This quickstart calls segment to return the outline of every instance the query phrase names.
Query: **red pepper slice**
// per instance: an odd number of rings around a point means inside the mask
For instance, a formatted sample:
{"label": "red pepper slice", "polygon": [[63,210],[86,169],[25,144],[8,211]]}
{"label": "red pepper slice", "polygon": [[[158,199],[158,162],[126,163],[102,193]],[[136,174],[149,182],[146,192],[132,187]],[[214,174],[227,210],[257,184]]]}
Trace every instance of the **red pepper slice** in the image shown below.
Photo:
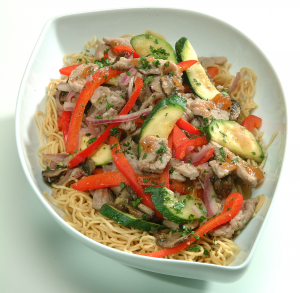
{"label": "red pepper slice", "polygon": [[[69,168],[72,168],[76,166],[80,163],[82,162],[95,150],[109,137],[110,133],[110,129],[116,127],[121,123],[111,123],[107,128],[101,136],[93,143],[88,147],[75,156],[68,164]],[[126,115],[130,111],[137,99],[140,93],[143,86],[143,82],[141,78],[139,76],[135,81],[135,88],[132,94],[127,103],[124,107],[119,114],[120,115]]]}
{"label": "red pepper slice", "polygon": [[187,137],[180,129],[177,125],[174,125],[173,132],[172,130],[173,136],[173,145],[176,152],[181,144],[188,142],[190,140]]}
{"label": "red pepper slice", "polygon": [[185,84],[183,84],[185,94],[186,93],[192,93],[193,91]]}
{"label": "red pepper slice", "polygon": [[140,56],[139,54],[135,52],[135,51],[132,47],[124,46],[114,46],[116,47],[112,47],[112,50],[116,52],[116,53],[120,55],[125,54],[126,54],[126,57],[128,57],[132,55],[133,55],[133,58],[139,58]]}
{"label": "red pepper slice", "polygon": [[58,130],[61,131],[62,131],[62,118],[60,115],[57,120]]}
{"label": "red pepper slice", "polygon": [[197,60],[188,60],[178,63],[177,64],[178,70],[182,72],[186,70],[199,61]]}
{"label": "red pepper slice", "polygon": [[73,65],[61,68],[59,71],[62,75],[70,76],[73,70],[80,65],[82,64],[76,64],[78,65]]}
{"label": "red pepper slice", "polygon": [[205,137],[203,136],[196,138],[188,141],[180,145],[176,151],[176,158],[179,159],[183,159],[183,158],[185,155],[187,147],[192,146],[197,147],[205,145],[208,143]]}
{"label": "red pepper slice", "polygon": [[96,89],[107,80],[120,74],[120,71],[111,68],[107,68],[107,70],[103,71],[97,70],[92,76],[91,81],[86,82],[85,86],[81,92],[77,101],[71,118],[66,145],[66,152],[71,153],[75,153],[78,147],[78,137],[85,108],[86,105]]}
{"label": "red pepper slice", "polygon": [[253,133],[253,127],[258,128],[260,127],[262,123],[262,119],[254,115],[248,115],[241,124],[243,126],[248,130]]}
{"label": "red pepper slice", "polygon": [[[243,196],[238,193],[233,193],[229,195],[225,201],[222,213],[212,218],[204,224],[204,225],[197,229],[194,235],[201,237],[206,233],[215,228],[223,224],[228,222],[236,216],[242,207],[243,201]],[[187,241],[173,248],[169,248],[163,249],[151,253],[143,254],[139,254],[141,255],[151,257],[155,257],[159,258],[162,257],[179,252],[180,251],[187,248],[192,242],[196,241],[196,239],[192,234],[192,237]]]}
{"label": "red pepper slice", "polygon": [[[93,175],[86,177],[71,185],[72,188],[76,190],[83,191],[93,189],[108,188],[106,187],[118,186],[122,183],[125,183],[126,185],[130,185],[130,183],[127,179],[122,173],[118,172],[103,172],[103,168],[96,168]],[[149,176],[138,174],[136,174],[138,181],[139,185],[143,187],[160,186],[160,178],[153,178]],[[182,194],[186,194],[190,193],[190,189],[186,184],[179,182],[173,179],[170,183],[170,189],[175,192],[176,191]]]}
{"label": "red pepper slice", "polygon": [[137,194],[138,196],[142,198],[143,203],[149,207],[154,210],[156,215],[162,218],[163,217],[155,208],[152,202],[151,196],[148,194],[144,193],[144,192],[138,181],[138,179],[136,175],[134,170],[122,151],[120,147],[119,140],[114,136],[110,136],[111,151],[114,162],[118,169],[126,178],[130,183],[131,186]]}
{"label": "red pepper slice", "polygon": [[62,130],[65,144],[67,140],[67,137],[69,126],[70,121],[71,113],[70,111],[63,111],[62,116]]}
{"label": "red pepper slice", "polygon": [[197,166],[205,163],[212,157],[213,153],[213,148],[212,148],[208,150],[207,150],[203,157],[198,161],[192,164],[195,166]]}
{"label": "red pepper slice", "polygon": [[187,121],[186,120],[185,121],[182,117],[178,119],[176,123],[177,125],[178,126],[185,130],[186,131],[191,134],[197,135],[201,135],[202,133],[202,132]]}
{"label": "red pepper slice", "polygon": [[212,79],[218,74],[218,68],[216,67],[212,67],[208,68],[207,72],[210,76]]}

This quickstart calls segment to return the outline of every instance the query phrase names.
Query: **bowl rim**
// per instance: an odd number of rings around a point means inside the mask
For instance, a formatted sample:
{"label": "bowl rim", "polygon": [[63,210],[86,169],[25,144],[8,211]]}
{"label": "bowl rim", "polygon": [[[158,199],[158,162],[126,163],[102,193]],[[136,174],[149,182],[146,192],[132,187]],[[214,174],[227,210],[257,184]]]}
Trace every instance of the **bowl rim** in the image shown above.
{"label": "bowl rim", "polygon": [[[281,173],[285,163],[286,147],[288,139],[288,116],[285,95],[277,73],[273,66],[267,57],[257,44],[241,31],[230,24],[213,16],[200,12],[187,9],[162,7],[143,7],[136,6],[116,9],[112,8],[71,13],[55,16],[47,20],[38,38],[25,69],[21,82],[16,103],[15,118],[15,134],[18,153],[24,173],[27,179],[43,206],[52,216],[65,230],[69,234],[74,237],[75,235],[79,236],[82,243],[86,242],[90,244],[89,247],[96,245],[122,256],[127,256],[144,260],[146,257],[136,254],[136,255],[121,251],[118,250],[97,242],[82,234],[74,228],[67,224],[51,207],[47,202],[45,198],[33,181],[28,171],[25,159],[25,155],[22,149],[22,139],[20,131],[20,124],[21,102],[24,89],[32,64],[42,42],[50,27],[57,21],[63,18],[78,16],[85,14],[104,13],[108,11],[120,11],[141,10],[146,11],[150,9],[152,10],[167,11],[175,11],[180,13],[191,14],[197,16],[209,18],[229,28],[239,34],[254,46],[256,50],[258,50],[272,70],[282,93],[282,98],[285,108],[286,124],[284,145],[281,168],[278,174],[278,179],[274,190],[274,194],[265,217],[247,257],[242,263],[236,266],[220,266],[212,264],[185,261],[183,260],[179,263],[187,263],[193,266],[213,267],[222,270],[230,271],[234,272],[243,270],[249,265],[270,215],[274,205],[274,202],[277,197],[277,188],[281,178]],[[152,258],[148,258],[149,261],[154,262],[159,262],[178,263],[178,260],[153,258]]]}

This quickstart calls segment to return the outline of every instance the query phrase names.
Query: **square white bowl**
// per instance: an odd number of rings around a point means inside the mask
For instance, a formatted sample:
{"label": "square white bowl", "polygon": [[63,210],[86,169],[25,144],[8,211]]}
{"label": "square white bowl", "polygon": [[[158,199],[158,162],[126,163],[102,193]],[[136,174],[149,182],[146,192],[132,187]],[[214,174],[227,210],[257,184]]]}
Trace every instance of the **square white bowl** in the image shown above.
{"label": "square white bowl", "polygon": [[[158,8],[132,8],[126,9],[99,11],[68,15],[53,18],[48,21],[43,29],[28,63],[20,88],[16,111],[16,136],[19,155],[25,173],[31,185],[42,204],[58,224],[68,233],[83,244],[100,253],[130,266],[158,273],[182,277],[219,282],[232,282],[238,280],[245,272],[254,252],[274,200],[275,192],[283,162],[286,140],[286,108],[283,91],[276,73],[266,57],[256,45],[241,32],[227,24],[210,16],[195,12],[176,9]],[[256,86],[255,101],[259,106],[253,113],[263,119],[261,130],[265,131],[264,140],[266,145],[275,131],[279,129],[279,134],[269,150],[269,155],[265,168],[266,178],[263,184],[252,191],[254,197],[262,193],[266,195],[267,199],[263,207],[257,215],[235,239],[235,243],[240,247],[241,251],[234,262],[227,267],[207,264],[162,259],[148,258],[121,252],[98,243],[84,236],[67,224],[62,218],[63,213],[53,204],[46,200],[42,193],[44,191],[50,192],[50,188],[43,181],[38,158],[36,151],[41,145],[36,124],[33,116],[37,110],[44,111],[46,102],[46,88],[50,80],[59,78],[58,69],[64,66],[62,57],[67,53],[73,53],[83,51],[86,40],[92,40],[94,35],[100,39],[105,36],[110,37],[118,37],[124,34],[143,34],[148,28],[164,35],[173,47],[180,37],[185,36],[190,40],[199,56],[226,56],[232,65],[230,72],[234,74],[243,67],[248,67],[254,70],[258,77]]]}

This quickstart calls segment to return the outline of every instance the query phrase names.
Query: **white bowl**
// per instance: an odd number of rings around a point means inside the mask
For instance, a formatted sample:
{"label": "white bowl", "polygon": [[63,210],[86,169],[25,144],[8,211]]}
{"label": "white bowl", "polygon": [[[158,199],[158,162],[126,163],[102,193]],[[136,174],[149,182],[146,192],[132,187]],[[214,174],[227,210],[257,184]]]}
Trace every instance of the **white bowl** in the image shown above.
{"label": "white bowl", "polygon": [[[189,278],[220,282],[232,282],[238,280],[245,272],[254,252],[271,208],[282,165],[286,141],[286,107],[283,92],[276,73],[266,57],[255,44],[238,30],[219,20],[196,12],[161,8],[136,8],[93,12],[61,16],[50,19],[46,24],[40,36],[27,66],[20,88],[16,112],[16,134],[19,156],[26,175],[32,187],[42,204],[52,217],[65,231],[85,245],[100,253],[130,266],[158,273]],[[48,186],[44,183],[41,174],[41,169],[36,151],[41,145],[36,124],[33,116],[37,110],[44,111],[46,100],[45,89],[50,80],[59,77],[58,69],[63,66],[62,58],[66,53],[83,51],[85,41],[92,40],[95,34],[100,40],[103,36],[112,37],[117,37],[127,33],[136,34],[144,33],[148,28],[164,35],[173,46],[180,37],[185,36],[190,40],[199,56],[226,56],[232,65],[231,71],[233,75],[243,67],[248,67],[254,70],[258,77],[256,88],[255,100],[260,106],[253,113],[263,119],[263,124],[261,128],[265,133],[264,139],[267,144],[275,130],[279,130],[279,134],[269,150],[269,156],[265,168],[266,178],[263,184],[253,191],[253,197],[263,193],[268,197],[265,204],[256,217],[252,220],[235,240],[241,251],[235,261],[227,267],[198,263],[150,258],[130,254],[118,251],[100,244],[84,236],[71,227],[61,218],[62,212],[43,197],[42,191],[50,191]]]}

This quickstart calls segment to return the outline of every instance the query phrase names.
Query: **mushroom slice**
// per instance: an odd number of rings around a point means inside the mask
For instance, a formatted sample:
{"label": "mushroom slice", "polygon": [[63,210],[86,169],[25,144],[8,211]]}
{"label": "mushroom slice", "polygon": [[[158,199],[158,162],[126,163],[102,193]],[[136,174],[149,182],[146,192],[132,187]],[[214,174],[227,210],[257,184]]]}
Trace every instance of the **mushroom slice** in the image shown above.
{"label": "mushroom slice", "polygon": [[68,170],[68,168],[57,168],[59,169],[50,170],[46,170],[42,171],[42,175],[44,180],[49,183],[54,183],[58,181],[59,181],[60,177],[65,175]]}
{"label": "mushroom slice", "polygon": [[148,215],[147,219],[148,218],[153,218],[155,214],[155,212],[153,210],[142,203],[139,203],[137,206],[138,209],[144,213]]}
{"label": "mushroom slice", "polygon": [[126,208],[126,205],[135,200],[137,197],[135,193],[132,189],[128,187],[124,187],[121,191],[119,195],[114,202],[114,206],[118,209],[122,211],[127,212],[128,208]]}
{"label": "mushroom slice", "polygon": [[220,197],[227,198],[231,193],[232,189],[234,185],[234,178],[232,175],[228,175],[222,178],[218,178],[217,176],[212,176],[211,179],[212,184],[215,191],[217,195],[222,196]]}
{"label": "mushroom slice", "polygon": [[236,121],[237,121],[239,117],[241,112],[241,108],[239,104],[236,100],[232,99],[231,100],[231,104],[230,115],[229,120]]}
{"label": "mushroom slice", "polygon": [[[125,206],[130,214],[137,218],[145,219],[143,218],[145,218],[144,213],[140,211],[132,206],[128,204],[125,204]],[[147,218],[147,215],[146,216]]]}
{"label": "mushroom slice", "polygon": [[79,165],[82,172],[85,176],[89,176],[92,175],[95,169],[95,163],[91,158],[87,158],[84,162]]}
{"label": "mushroom slice", "polygon": [[156,234],[156,244],[161,247],[164,248],[172,248],[177,246],[188,240],[191,236],[191,234],[190,233],[183,236],[181,236],[182,232],[176,232],[174,233],[168,229],[163,229],[165,230],[161,230],[160,233]]}

